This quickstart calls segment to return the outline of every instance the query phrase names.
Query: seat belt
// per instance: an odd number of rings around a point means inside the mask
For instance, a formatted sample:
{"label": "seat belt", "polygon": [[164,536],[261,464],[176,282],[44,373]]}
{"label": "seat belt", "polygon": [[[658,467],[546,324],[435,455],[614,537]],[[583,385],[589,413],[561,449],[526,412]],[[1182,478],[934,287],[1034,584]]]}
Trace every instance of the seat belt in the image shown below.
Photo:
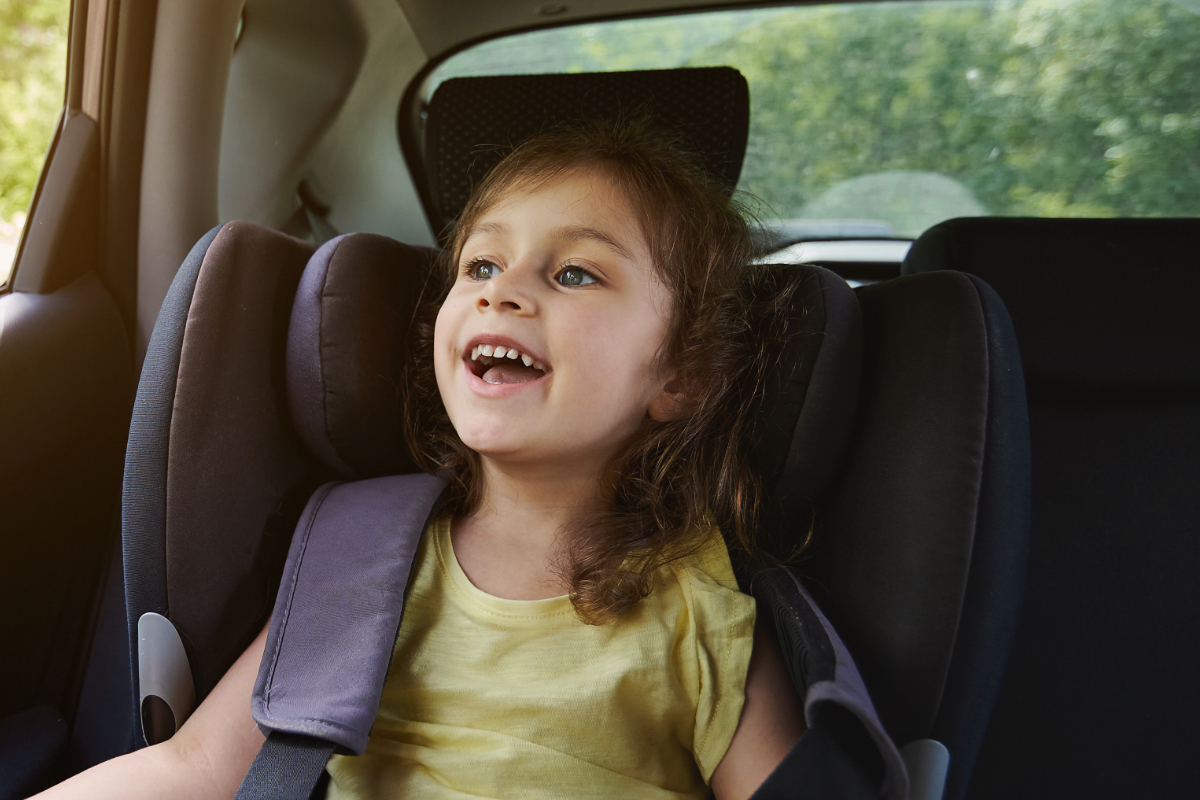
{"label": "seat belt", "polygon": [[[252,715],[268,737],[239,788],[236,800],[308,800],[318,786],[329,758],[336,753],[362,755],[367,745],[402,618],[404,598],[421,535],[436,512],[446,481],[442,477],[419,474],[323,485],[309,500],[292,540],[252,700]],[[808,730],[754,796],[758,800],[782,797],[904,800],[909,786],[903,760],[879,721],[855,665],[823,614],[794,575],[781,566],[757,574],[752,587],[765,613],[772,612],[789,677],[803,696]]]}
{"label": "seat belt", "polygon": [[375,718],[403,613],[405,594],[422,533],[437,511],[446,477],[416,474],[323,485],[310,498],[293,537],[272,616],[251,704],[252,716],[268,736],[235,797],[308,800],[330,757],[334,752],[363,754]]}
{"label": "seat belt", "polygon": [[309,736],[271,731],[238,789],[234,800],[309,800],[313,795],[324,774],[326,765],[338,746],[331,742]]}

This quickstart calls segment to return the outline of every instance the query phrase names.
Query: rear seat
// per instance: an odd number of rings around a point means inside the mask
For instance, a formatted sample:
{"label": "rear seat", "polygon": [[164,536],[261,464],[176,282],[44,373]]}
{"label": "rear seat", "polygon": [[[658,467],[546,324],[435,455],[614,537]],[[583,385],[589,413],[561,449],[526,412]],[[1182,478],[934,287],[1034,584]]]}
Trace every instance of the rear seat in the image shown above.
{"label": "rear seat", "polygon": [[968,794],[970,798],[1155,797],[1195,796],[1194,759],[1200,740],[1194,720],[1200,712],[1200,639],[1195,635],[1200,603],[1195,572],[1200,562],[1200,457],[1200,325],[1195,307],[1200,294],[1200,220],[1078,220],[975,218],[943,222],[918,238],[902,268],[906,274],[952,269],[980,276],[995,288],[1010,311],[1025,366],[1032,442],[1032,522],[1027,587],[1011,658]]}

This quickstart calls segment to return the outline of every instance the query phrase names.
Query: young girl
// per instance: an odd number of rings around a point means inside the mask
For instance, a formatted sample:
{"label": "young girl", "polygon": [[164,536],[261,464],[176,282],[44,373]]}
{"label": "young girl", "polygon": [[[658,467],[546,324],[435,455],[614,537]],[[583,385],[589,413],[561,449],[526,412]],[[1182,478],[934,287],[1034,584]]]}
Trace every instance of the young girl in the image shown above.
{"label": "young girl", "polygon": [[[409,439],[429,469],[455,469],[448,514],[425,531],[389,676],[366,754],[331,759],[329,797],[704,797],[710,788],[719,800],[750,797],[804,731],[803,714],[770,635],[755,626],[754,600],[738,591],[720,526],[751,554],[758,486],[747,465],[748,438],[767,363],[747,313],[750,251],[745,223],[723,194],[675,147],[635,126],[563,130],[527,141],[493,170],[466,207],[448,250],[447,284],[434,325],[420,336],[410,394]],[[170,741],[103,764],[48,792],[46,797],[232,797],[263,740],[249,713],[249,699],[264,647],[265,630]]]}

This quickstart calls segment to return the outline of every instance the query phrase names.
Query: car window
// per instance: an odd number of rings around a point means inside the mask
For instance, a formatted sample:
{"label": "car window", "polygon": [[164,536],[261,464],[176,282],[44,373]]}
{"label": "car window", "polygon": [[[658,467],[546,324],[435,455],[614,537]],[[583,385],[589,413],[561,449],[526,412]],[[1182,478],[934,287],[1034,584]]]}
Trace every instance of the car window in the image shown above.
{"label": "car window", "polygon": [[0,0],[0,287],[7,282],[29,208],[54,130],[64,104],[70,0]]}
{"label": "car window", "polygon": [[964,2],[863,3],[694,14],[563,27],[489,41],[449,58],[429,77],[427,97],[443,80],[462,75],[596,71],[723,65],[736,66],[749,81],[752,109],[750,142],[739,188],[762,200],[756,214],[770,221],[781,244],[807,239],[891,237],[912,238],[939,221],[957,216],[1194,216],[1200,214],[1200,0],[968,0]]}

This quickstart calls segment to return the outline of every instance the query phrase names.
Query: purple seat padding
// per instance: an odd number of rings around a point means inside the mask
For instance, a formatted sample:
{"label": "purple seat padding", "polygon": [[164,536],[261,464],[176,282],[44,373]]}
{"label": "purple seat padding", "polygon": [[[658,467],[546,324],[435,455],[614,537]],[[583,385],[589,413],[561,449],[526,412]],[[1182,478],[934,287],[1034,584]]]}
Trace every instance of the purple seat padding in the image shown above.
{"label": "purple seat padding", "polygon": [[418,542],[446,482],[438,476],[415,474],[324,485],[313,494],[296,529],[285,567],[252,700],[252,714],[261,729],[314,736],[332,742],[350,753],[362,754],[373,725],[404,606],[404,598]]}
{"label": "purple seat padding", "polygon": [[286,369],[289,408],[296,431],[308,449],[342,478],[368,478],[416,471],[401,429],[402,390],[411,329],[437,254],[434,250],[406,245],[378,234],[344,234],[322,245],[310,258],[295,294],[287,338]]}

